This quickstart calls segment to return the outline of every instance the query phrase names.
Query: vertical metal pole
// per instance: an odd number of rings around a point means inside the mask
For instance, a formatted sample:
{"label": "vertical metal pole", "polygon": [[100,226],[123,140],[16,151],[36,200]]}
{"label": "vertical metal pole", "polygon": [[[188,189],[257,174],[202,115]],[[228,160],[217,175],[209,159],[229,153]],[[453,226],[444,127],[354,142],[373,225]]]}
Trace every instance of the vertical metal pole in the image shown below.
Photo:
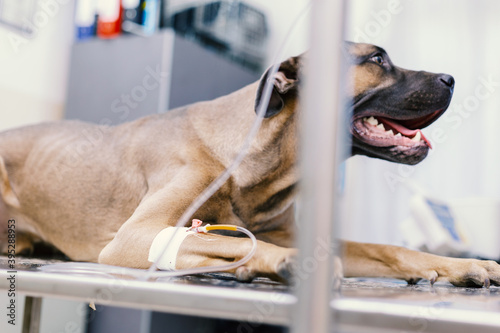
{"label": "vertical metal pole", "polygon": [[162,37],[161,67],[161,73],[169,73],[167,77],[162,77],[159,88],[158,108],[157,111],[159,114],[167,112],[169,108],[170,100],[170,95],[172,75],[172,71],[173,53],[175,34],[172,29],[168,29],[160,32],[163,36]]}
{"label": "vertical metal pole", "polygon": [[[336,151],[338,134],[336,130],[339,120],[340,91],[341,63],[341,47],[343,31],[344,0],[313,0],[311,23],[311,44],[305,78],[305,91],[302,116],[302,147],[300,161],[302,170],[298,241],[299,253],[298,270],[295,277],[298,301],[292,320],[293,324],[292,333],[310,332],[319,333],[334,332],[332,311],[330,307],[333,272],[332,238],[333,230],[335,197]],[[331,255],[325,256],[326,250]]]}
{"label": "vertical metal pole", "polygon": [[38,333],[40,329],[40,320],[41,310],[42,298],[37,297],[33,297],[27,296],[25,300],[24,313],[22,333]]}
{"label": "vertical metal pole", "polygon": [[141,310],[140,326],[139,333],[148,333],[151,331],[152,315],[152,311],[148,310]]}

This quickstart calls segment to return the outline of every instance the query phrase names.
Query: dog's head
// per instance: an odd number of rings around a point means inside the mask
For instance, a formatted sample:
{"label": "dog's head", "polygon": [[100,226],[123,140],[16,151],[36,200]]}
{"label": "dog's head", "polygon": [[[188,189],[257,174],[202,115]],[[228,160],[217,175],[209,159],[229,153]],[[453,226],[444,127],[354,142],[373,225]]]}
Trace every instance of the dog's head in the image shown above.
{"label": "dog's head", "polygon": [[[373,45],[346,42],[345,47],[349,65],[347,93],[350,101],[350,113],[349,130],[352,136],[352,155],[360,154],[406,164],[416,164],[426,157],[431,146],[429,141],[422,134],[421,129],[433,123],[449,106],[454,88],[454,79],[451,75],[407,70],[394,66],[387,54],[383,49]],[[296,100],[302,62],[302,57],[293,57],[283,62],[274,78],[274,90],[265,117],[272,117],[280,112],[289,103],[297,104]],[[256,107],[260,104],[264,84],[269,78],[269,69],[264,75],[257,90]]]}
{"label": "dog's head", "polygon": [[454,80],[452,76],[445,74],[437,74],[421,71],[411,71],[394,66],[384,49],[368,44],[345,43],[350,58],[351,64],[349,75],[351,79],[352,103],[352,113],[350,124],[350,131],[352,135],[352,154],[363,154],[368,156],[382,158],[390,161],[408,164],[416,164],[425,158],[431,146],[429,141],[421,134],[421,129],[433,123],[448,107],[453,93],[454,85]]}

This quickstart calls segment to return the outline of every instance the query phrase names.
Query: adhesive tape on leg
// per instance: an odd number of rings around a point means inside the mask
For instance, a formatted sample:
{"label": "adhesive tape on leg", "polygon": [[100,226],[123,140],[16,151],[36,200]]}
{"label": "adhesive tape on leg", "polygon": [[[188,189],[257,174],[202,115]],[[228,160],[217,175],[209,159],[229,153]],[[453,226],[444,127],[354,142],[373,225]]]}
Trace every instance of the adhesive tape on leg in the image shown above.
{"label": "adhesive tape on leg", "polygon": [[[176,258],[180,247],[186,236],[195,233],[194,231],[188,231],[188,228],[184,227],[179,228],[173,227],[168,227],[159,232],[153,241],[149,253],[148,261],[155,263],[159,257],[157,264],[157,268],[163,270],[175,270],[176,262]],[[165,253],[162,256],[162,252],[167,244],[169,243],[168,247]]]}

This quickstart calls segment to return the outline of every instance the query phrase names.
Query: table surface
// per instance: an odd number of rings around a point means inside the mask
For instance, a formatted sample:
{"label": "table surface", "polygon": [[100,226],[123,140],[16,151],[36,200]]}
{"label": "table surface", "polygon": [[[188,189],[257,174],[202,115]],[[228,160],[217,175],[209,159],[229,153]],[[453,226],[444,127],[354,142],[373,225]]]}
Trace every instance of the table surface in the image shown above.
{"label": "table surface", "polygon": [[[16,289],[18,293],[34,296],[70,299],[109,305],[148,309],[166,312],[281,325],[289,325],[293,306],[297,300],[291,287],[260,277],[251,283],[238,283],[231,274],[221,273],[158,279],[154,281],[139,281],[123,277],[79,275],[41,272],[38,267],[60,262],[56,260],[24,259],[16,258]],[[331,304],[333,317],[343,332],[362,332],[364,328],[371,332],[407,331],[430,332],[450,331],[457,332],[500,332],[500,287],[493,287],[489,289],[459,288],[443,283],[436,283],[433,287],[424,282],[409,287],[404,281],[389,279],[343,279],[339,290],[334,292]],[[10,282],[5,278],[10,275],[6,257],[0,257],[0,289],[8,289]]]}

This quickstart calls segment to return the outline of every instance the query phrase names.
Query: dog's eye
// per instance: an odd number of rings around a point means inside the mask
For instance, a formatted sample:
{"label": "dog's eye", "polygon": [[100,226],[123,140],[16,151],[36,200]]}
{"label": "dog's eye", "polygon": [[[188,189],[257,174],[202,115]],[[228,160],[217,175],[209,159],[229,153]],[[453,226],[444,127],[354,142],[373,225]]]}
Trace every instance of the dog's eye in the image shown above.
{"label": "dog's eye", "polygon": [[382,55],[378,54],[375,55],[370,58],[370,62],[371,61],[378,64],[378,65],[382,65],[384,63],[384,59],[383,59]]}

